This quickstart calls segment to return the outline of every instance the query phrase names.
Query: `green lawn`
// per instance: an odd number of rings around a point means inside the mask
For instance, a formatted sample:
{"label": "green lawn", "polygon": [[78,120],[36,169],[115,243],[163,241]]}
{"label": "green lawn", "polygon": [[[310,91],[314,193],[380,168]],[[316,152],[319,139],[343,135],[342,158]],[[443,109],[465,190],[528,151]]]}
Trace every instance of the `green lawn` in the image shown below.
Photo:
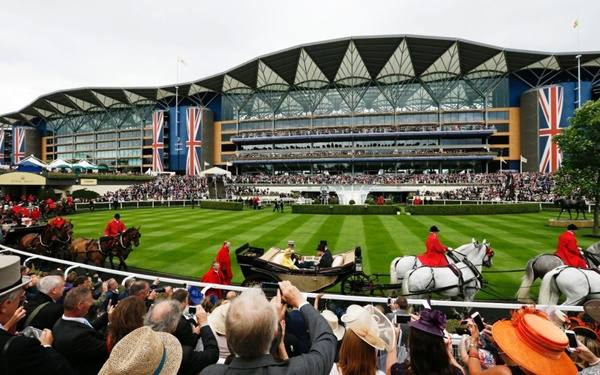
{"label": "green lawn", "polygon": [[[479,240],[487,239],[495,251],[494,264],[490,270],[523,269],[528,259],[541,252],[553,252],[561,229],[546,226],[548,219],[555,216],[554,211],[535,214],[471,216],[356,216],[273,213],[269,210],[237,212],[184,208],[157,208],[120,211],[123,220],[129,226],[141,226],[142,237],[140,247],[134,250],[128,260],[128,265],[169,273],[190,276],[201,276],[207,269],[224,239],[231,241],[233,249],[246,242],[259,247],[268,248],[272,246],[285,247],[287,240],[294,240],[299,254],[314,255],[316,246],[321,239],[327,240],[334,253],[351,249],[358,244],[362,247],[366,273],[389,273],[389,263],[395,256],[421,253],[424,249],[424,242],[430,225],[440,226],[442,243],[455,248],[474,237]],[[485,280],[489,282],[488,293],[481,291],[478,295],[478,299],[512,298],[519,284],[522,273],[488,273],[484,272]],[[70,217],[75,226],[75,237],[85,236],[96,238],[102,233],[105,223],[112,217],[113,212],[102,211],[93,213],[82,213]],[[590,233],[587,229],[579,231],[580,246],[585,248],[595,241],[582,235]],[[232,251],[234,281],[241,282],[242,276]],[[387,283],[390,279],[383,277],[382,282]]]}

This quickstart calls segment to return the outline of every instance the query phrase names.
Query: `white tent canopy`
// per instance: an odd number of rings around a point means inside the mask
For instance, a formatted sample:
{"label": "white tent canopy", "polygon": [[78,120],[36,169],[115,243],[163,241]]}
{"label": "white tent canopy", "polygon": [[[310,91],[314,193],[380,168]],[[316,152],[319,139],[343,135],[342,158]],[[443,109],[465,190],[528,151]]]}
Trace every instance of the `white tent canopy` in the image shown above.
{"label": "white tent canopy", "polygon": [[200,176],[203,177],[209,175],[215,175],[231,177],[231,172],[230,172],[218,167],[213,167],[211,168],[200,172]]}
{"label": "white tent canopy", "polygon": [[49,168],[53,169],[72,168],[72,165],[64,160],[60,158],[51,162],[48,166]]}
{"label": "white tent canopy", "polygon": [[92,164],[85,160],[82,160],[72,165],[73,168],[87,169],[96,170],[98,169],[98,166]]}
{"label": "white tent canopy", "polygon": [[49,168],[48,165],[43,162],[39,159],[32,155],[29,156],[24,158],[16,165],[32,164],[47,170]]}

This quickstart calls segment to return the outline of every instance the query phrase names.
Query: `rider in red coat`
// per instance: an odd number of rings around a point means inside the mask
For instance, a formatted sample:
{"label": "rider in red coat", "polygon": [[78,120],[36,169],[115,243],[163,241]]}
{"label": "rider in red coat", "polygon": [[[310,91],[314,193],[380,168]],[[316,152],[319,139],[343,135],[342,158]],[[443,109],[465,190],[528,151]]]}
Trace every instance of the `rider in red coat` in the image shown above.
{"label": "rider in red coat", "polygon": [[230,243],[226,240],[223,245],[219,250],[216,256],[216,262],[219,262],[221,272],[223,276],[223,284],[231,285],[231,281],[233,276],[231,268],[231,262],[229,253],[230,247]]}
{"label": "rider in red coat", "polygon": [[117,237],[118,235],[126,230],[126,226],[125,225],[120,219],[120,214],[116,213],[111,221],[108,222],[105,228],[104,233],[105,236]]}
{"label": "rider in red coat", "polygon": [[578,228],[573,224],[569,224],[566,231],[560,235],[558,242],[557,250],[555,254],[556,255],[561,258],[565,265],[582,268],[587,268],[587,264],[581,254],[581,249],[578,247],[575,232]]}
{"label": "rider in red coat", "polygon": [[53,210],[56,209],[56,205],[55,202],[51,198],[47,198],[46,200],[46,204],[49,210]]}
{"label": "rider in red coat", "polygon": [[423,255],[417,256],[423,265],[431,267],[441,267],[449,265],[444,253],[449,249],[441,243],[438,237],[439,229],[435,225],[430,228],[430,233],[426,241],[426,251]]}
{"label": "rider in red coat", "polygon": [[48,224],[49,224],[57,228],[57,229],[61,229],[66,222],[65,219],[60,216],[57,216],[48,222]]}

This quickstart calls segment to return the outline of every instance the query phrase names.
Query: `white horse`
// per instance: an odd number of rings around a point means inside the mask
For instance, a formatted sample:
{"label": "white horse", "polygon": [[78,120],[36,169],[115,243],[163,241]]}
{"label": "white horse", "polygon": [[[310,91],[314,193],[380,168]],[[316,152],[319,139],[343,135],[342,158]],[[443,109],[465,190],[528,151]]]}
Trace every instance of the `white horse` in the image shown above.
{"label": "white horse", "polygon": [[[538,278],[542,279],[548,272],[556,268],[565,265],[561,258],[553,254],[540,254],[529,260],[526,266],[525,273],[522,278],[521,284],[516,295],[519,302],[531,302],[529,291],[535,280]],[[600,266],[600,241],[587,248],[584,252],[584,257],[589,268],[595,268]]]}
{"label": "white horse", "polygon": [[548,305],[556,305],[560,298],[561,294],[566,294],[566,299],[562,305],[582,305],[586,300],[600,297],[600,274],[594,270],[575,268],[577,267],[561,266],[550,271],[543,277],[538,298],[538,303]]}
{"label": "white horse", "polygon": [[[390,284],[400,284],[406,272],[421,266],[423,265],[417,256],[408,255],[394,258],[390,265]],[[471,242],[463,245],[450,251],[460,260],[466,257],[468,254],[477,249],[478,242],[473,238]],[[446,254],[446,258],[449,264],[453,264],[457,262],[450,256]]]}
{"label": "white horse", "polygon": [[460,272],[460,277],[452,271],[450,267],[428,267],[424,266],[408,271],[405,275],[402,286],[403,295],[415,298],[421,298],[426,295],[434,293],[449,297],[456,297],[462,295],[465,301],[473,301],[475,294],[482,288],[482,280],[481,271],[483,266],[491,266],[494,253],[485,239],[481,244],[477,245],[476,251],[470,252],[463,261],[455,264],[455,266]]}

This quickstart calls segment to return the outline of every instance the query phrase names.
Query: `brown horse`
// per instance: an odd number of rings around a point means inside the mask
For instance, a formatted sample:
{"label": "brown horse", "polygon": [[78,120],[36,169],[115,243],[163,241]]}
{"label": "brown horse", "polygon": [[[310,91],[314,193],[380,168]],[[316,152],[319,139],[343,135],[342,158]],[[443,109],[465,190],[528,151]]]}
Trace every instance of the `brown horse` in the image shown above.
{"label": "brown horse", "polygon": [[62,228],[57,228],[53,225],[47,224],[44,228],[41,233],[30,233],[23,236],[19,241],[19,247],[23,250],[46,256],[63,258],[67,258],[67,248],[71,241],[72,225],[69,221],[69,225],[64,224]]}
{"label": "brown horse", "polygon": [[139,246],[139,241],[141,234],[138,228],[133,227],[128,229],[117,237],[104,236],[99,239],[77,238],[72,242],[70,250],[74,260],[86,263],[90,262],[96,266],[103,267],[105,262],[106,257],[108,257],[112,268],[114,269],[113,257],[118,257],[120,262],[119,269],[128,270],[125,261],[133,248]]}

